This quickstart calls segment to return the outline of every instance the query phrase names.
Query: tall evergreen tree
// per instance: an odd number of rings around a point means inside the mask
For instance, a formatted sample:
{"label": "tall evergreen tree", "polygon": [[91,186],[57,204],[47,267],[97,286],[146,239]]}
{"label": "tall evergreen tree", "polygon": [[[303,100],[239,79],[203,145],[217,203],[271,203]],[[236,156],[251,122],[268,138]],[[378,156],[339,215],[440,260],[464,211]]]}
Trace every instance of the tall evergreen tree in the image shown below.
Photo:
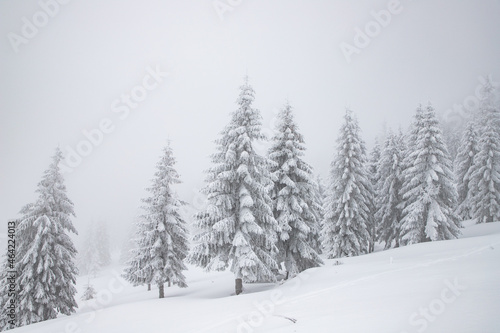
{"label": "tall evergreen tree", "polygon": [[20,287],[18,310],[18,320],[20,326],[55,318],[59,312],[66,315],[74,313],[77,306],[74,296],[76,292],[75,284],[77,271],[74,261],[76,254],[76,250],[67,232],[77,233],[70,219],[75,216],[73,208],[73,204],[67,196],[63,178],[60,171],[60,163],[63,158],[61,150],[57,148],[51,165],[45,172],[36,192],[40,195],[35,203],[25,206],[21,211],[22,217],[17,228],[17,235],[19,240],[17,270],[20,274],[17,281]]}
{"label": "tall evergreen tree", "polygon": [[369,246],[368,252],[374,252],[375,242],[377,238],[377,231],[378,221],[375,216],[376,212],[378,209],[377,200],[375,200],[376,195],[380,180],[379,168],[381,156],[381,149],[380,145],[377,139],[373,148],[370,154],[370,157],[368,165],[368,176],[371,183],[372,199],[370,209],[370,217],[368,226],[368,230],[370,235]]}
{"label": "tall evergreen tree", "polygon": [[470,183],[472,174],[474,159],[478,153],[479,148],[478,135],[473,122],[470,122],[467,127],[463,135],[460,145],[461,149],[458,153],[455,163],[455,171],[457,184],[458,200],[457,214],[464,220],[472,219],[473,217],[471,203],[473,192],[470,187]]}
{"label": "tall evergreen tree", "polygon": [[473,161],[470,171],[471,176],[469,186],[469,194],[472,217],[476,218],[478,223],[491,222],[500,220],[500,105],[496,102],[495,88],[492,83],[490,78],[488,78],[482,88],[479,115],[480,113],[479,127],[481,132],[479,142],[479,150]]}
{"label": "tall evergreen tree", "polygon": [[287,103],[278,115],[277,131],[272,140],[272,145],[269,150],[268,157],[272,162],[271,171],[275,180],[271,193],[273,205],[274,216],[280,227],[277,246],[279,250],[279,262],[283,262],[287,272],[287,278],[290,274],[293,276],[308,268],[320,266],[322,261],[315,249],[318,243],[320,210],[319,211],[316,189],[317,185],[313,178],[312,168],[302,158],[306,149],[304,139],[294,119],[291,105]]}
{"label": "tall evergreen tree", "polygon": [[380,183],[377,189],[377,205],[378,209],[374,218],[378,221],[377,232],[378,241],[385,243],[385,250],[392,246],[399,247],[400,243],[400,239],[402,211],[400,207],[401,201],[400,193],[403,180],[402,176],[403,162],[405,147],[403,133],[397,134],[391,134],[387,137],[380,161],[378,173],[380,179]]}
{"label": "tall evergreen tree", "polygon": [[91,223],[88,227],[85,237],[83,248],[80,252],[81,254],[79,266],[81,272],[95,277],[102,267],[102,263],[101,259],[99,255],[97,233],[95,229],[95,223]]}
{"label": "tall evergreen tree", "polygon": [[207,209],[196,215],[195,225],[201,230],[194,238],[196,244],[190,256],[190,261],[209,270],[225,270],[228,266],[235,276],[236,294],[242,293],[242,282],[267,281],[276,281],[274,272],[278,268],[275,260],[277,235],[279,228],[272,211],[272,202],[268,192],[274,184],[269,170],[269,161],[255,152],[253,145],[255,141],[266,139],[261,132],[261,119],[260,112],[251,106],[254,100],[254,91],[246,78],[237,101],[238,109],[232,113],[231,122],[221,133],[222,137],[217,142],[217,151],[212,157],[213,167],[208,171],[207,184],[203,191],[207,196],[208,204]]}
{"label": "tall evergreen tree", "polygon": [[459,229],[461,225],[454,211],[457,195],[450,160],[434,110],[430,104],[423,110],[420,106],[416,113],[405,162],[405,168],[403,172],[403,185],[401,190],[403,215],[401,226],[402,243],[408,244],[456,238],[460,233]]}
{"label": "tall evergreen tree", "polygon": [[372,201],[372,194],[371,185],[366,167],[367,162],[365,145],[360,136],[360,129],[352,111],[347,109],[344,123],[341,128],[339,137],[337,141],[338,145],[336,157],[331,165],[330,183],[325,206],[325,217],[322,227],[322,243],[329,258],[333,258],[345,256],[355,256],[368,251],[370,236],[368,229],[370,225],[370,216]]}
{"label": "tall evergreen tree", "polygon": [[96,227],[97,250],[99,255],[99,258],[102,268],[111,264],[111,256],[110,241],[108,229],[106,221],[98,221]]}
{"label": "tall evergreen tree", "polygon": [[[159,299],[164,297],[164,283],[177,285],[181,287],[187,287],[182,271],[187,269],[183,261],[188,253],[188,245],[186,223],[179,213],[179,208],[186,203],[179,200],[172,186],[181,182],[178,174],[174,167],[176,162],[169,143],[164,149],[163,154],[157,165],[157,170],[152,181],[152,186],[147,189],[151,196],[143,200],[144,204],[143,208],[144,212],[141,236],[143,239],[139,241],[139,245],[146,245],[145,254],[141,253],[136,259],[140,267],[136,266],[135,262],[130,265],[125,276],[128,280],[135,284],[139,282],[154,283],[159,287]],[[141,270],[136,272],[136,267]]]}

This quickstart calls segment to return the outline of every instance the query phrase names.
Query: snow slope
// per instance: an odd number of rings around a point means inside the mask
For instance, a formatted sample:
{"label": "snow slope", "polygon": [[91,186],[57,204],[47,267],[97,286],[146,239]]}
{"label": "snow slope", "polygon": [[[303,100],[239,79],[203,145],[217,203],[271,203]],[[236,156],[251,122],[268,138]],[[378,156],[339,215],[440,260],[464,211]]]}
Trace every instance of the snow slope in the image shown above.
{"label": "snow slope", "polygon": [[[500,222],[478,225],[467,222],[461,239],[419,244],[357,257],[340,259],[340,266],[336,260],[327,260],[323,267],[308,270],[282,285],[266,284],[246,285],[244,295],[230,296],[234,289],[233,276],[229,273],[206,273],[192,266],[186,274],[189,287],[184,289],[174,287],[165,289],[166,299],[159,299],[156,288],[149,292],[143,287],[133,288],[120,278],[121,266],[101,273],[92,283],[100,293],[96,300],[80,301],[78,312],[70,317],[62,316],[56,319],[13,330],[18,333],[135,332],[374,332],[410,333],[415,332],[500,332],[500,326]],[[79,298],[88,279],[81,276],[78,282]]]}

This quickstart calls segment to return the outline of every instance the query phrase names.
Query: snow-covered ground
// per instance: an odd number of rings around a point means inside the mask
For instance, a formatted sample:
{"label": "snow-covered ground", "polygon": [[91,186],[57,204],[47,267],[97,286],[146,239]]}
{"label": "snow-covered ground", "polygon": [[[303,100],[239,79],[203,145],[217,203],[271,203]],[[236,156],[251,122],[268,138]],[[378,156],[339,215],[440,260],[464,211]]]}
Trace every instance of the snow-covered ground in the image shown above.
{"label": "snow-covered ground", "polygon": [[131,287],[120,277],[121,267],[116,266],[101,273],[91,282],[99,292],[97,299],[86,301],[79,300],[88,278],[84,275],[78,279],[78,296],[79,308],[76,314],[17,329],[13,332],[47,333],[106,332],[246,332],[393,332],[397,333],[428,332],[500,332],[500,222],[478,225],[466,224],[461,239],[420,244],[375,253],[358,257],[327,261],[323,267],[308,270],[284,284],[247,284],[243,295],[233,296],[234,284],[232,273],[206,273],[200,269],[190,266],[186,274],[189,287],[182,290],[176,287],[166,288],[166,298],[159,300],[156,288],[148,292],[145,287]]}

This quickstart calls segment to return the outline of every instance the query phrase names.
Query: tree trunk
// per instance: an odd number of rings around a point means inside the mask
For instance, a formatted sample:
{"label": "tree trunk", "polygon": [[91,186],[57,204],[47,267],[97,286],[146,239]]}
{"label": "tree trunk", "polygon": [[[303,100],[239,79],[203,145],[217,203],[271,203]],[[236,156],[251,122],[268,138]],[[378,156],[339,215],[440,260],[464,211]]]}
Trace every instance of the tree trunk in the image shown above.
{"label": "tree trunk", "polygon": [[159,296],[160,300],[162,298],[164,298],[164,285],[163,283],[158,285],[159,289]]}
{"label": "tree trunk", "polygon": [[151,285],[152,284],[148,283],[148,289],[146,290],[151,291]]}
{"label": "tree trunk", "polygon": [[235,281],[235,289],[236,295],[240,295],[238,294],[242,293],[243,289],[242,284],[242,279],[240,278],[236,278]]}
{"label": "tree trunk", "polygon": [[168,287],[171,287],[171,282],[169,278],[168,281]]}

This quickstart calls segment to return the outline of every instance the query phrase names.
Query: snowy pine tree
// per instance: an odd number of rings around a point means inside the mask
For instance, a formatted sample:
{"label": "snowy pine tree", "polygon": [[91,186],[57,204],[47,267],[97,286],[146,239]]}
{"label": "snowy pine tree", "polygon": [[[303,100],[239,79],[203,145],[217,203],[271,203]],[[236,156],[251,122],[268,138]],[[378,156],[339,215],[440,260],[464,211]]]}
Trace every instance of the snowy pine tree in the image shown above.
{"label": "snowy pine tree", "polygon": [[76,250],[67,232],[77,233],[71,221],[74,216],[73,204],[67,196],[63,178],[60,171],[60,163],[63,158],[61,150],[58,148],[53,158],[53,162],[45,172],[36,192],[40,195],[35,203],[26,206],[20,211],[23,215],[17,228],[19,241],[18,262],[18,271],[20,275],[17,280],[20,287],[18,309],[18,321],[20,326],[55,318],[58,313],[69,315],[74,312],[77,306],[74,296],[76,292],[75,283],[77,272],[74,262]]}
{"label": "snowy pine tree", "polygon": [[152,181],[152,185],[148,190],[150,196],[143,200],[144,204],[143,208],[145,212],[142,217],[142,223],[140,227],[139,242],[139,248],[136,252],[136,256],[132,261],[126,271],[125,278],[134,284],[153,283],[159,287],[159,299],[164,297],[164,283],[177,285],[181,287],[187,287],[182,271],[187,269],[183,261],[188,253],[188,245],[186,223],[179,214],[179,208],[186,203],[179,200],[172,186],[181,182],[178,174],[174,168],[175,162],[170,144],[164,148],[164,153],[157,165],[157,170]]}
{"label": "snowy pine tree", "polygon": [[[317,210],[319,214],[318,225],[318,235],[321,231],[321,224],[324,219],[324,204],[326,199],[327,193],[326,187],[322,178],[319,174],[316,177],[315,186],[316,192],[315,199]],[[318,237],[317,244],[312,247],[318,252],[316,253],[322,254],[322,248],[321,241]]]}
{"label": "snowy pine tree", "polygon": [[473,191],[470,187],[473,163],[479,150],[478,143],[478,134],[475,128],[475,124],[471,122],[468,125],[463,135],[460,145],[461,148],[458,153],[455,162],[455,171],[457,184],[458,200],[457,214],[464,220],[472,219],[473,217],[471,203],[471,196],[473,195]]}
{"label": "snowy pine tree", "polygon": [[480,120],[479,124],[480,128],[479,150],[473,161],[473,164],[470,170],[469,194],[472,217],[477,219],[477,223],[491,222],[500,220],[500,107],[495,100],[495,90],[490,78],[488,79],[483,87],[481,92],[480,115]]}
{"label": "snowy pine tree", "polygon": [[86,301],[92,299],[94,299],[97,293],[93,286],[90,284],[90,280],[86,287],[84,293],[81,298],[82,300]]}
{"label": "snowy pine tree", "polygon": [[457,195],[450,160],[434,110],[430,104],[423,110],[420,106],[417,110],[404,163],[405,167],[403,171],[403,185],[401,191],[403,215],[401,226],[402,243],[408,244],[456,238],[460,233],[459,229],[461,225],[454,211]]}
{"label": "snowy pine tree", "polygon": [[372,199],[373,197],[372,203],[370,206],[370,219],[368,225],[368,229],[370,236],[368,253],[374,252],[375,243],[377,236],[377,231],[378,221],[375,217],[376,212],[378,209],[377,202],[375,199],[375,195],[379,186],[379,181],[380,177],[379,172],[379,167],[381,156],[381,149],[380,145],[377,139],[373,148],[370,154],[370,157],[368,165],[368,176],[371,183]]}
{"label": "snowy pine tree", "polygon": [[273,216],[271,199],[268,193],[273,184],[267,159],[257,154],[253,146],[255,141],[266,139],[261,132],[261,119],[260,112],[251,106],[254,100],[254,91],[246,78],[237,101],[239,107],[232,115],[230,124],[221,132],[222,137],[217,142],[217,151],[212,157],[213,167],[208,171],[207,184],[203,191],[208,197],[208,208],[196,215],[195,225],[201,230],[194,238],[196,244],[190,256],[190,261],[209,270],[225,270],[228,266],[235,275],[236,295],[242,292],[242,282],[275,281],[275,272],[277,265],[275,260],[278,225]]}
{"label": "snowy pine tree", "polygon": [[79,252],[81,253],[79,263],[80,272],[95,277],[102,267],[102,262],[99,253],[99,246],[97,236],[97,231],[95,228],[95,223],[91,223],[88,227],[86,232],[85,239],[82,250]]}
{"label": "snowy pine tree", "polygon": [[149,261],[149,256],[150,250],[153,245],[151,242],[152,238],[148,236],[150,232],[154,227],[150,221],[142,216],[135,221],[135,230],[136,234],[133,243],[133,247],[130,251],[130,255],[131,259],[126,263],[126,267],[122,276],[134,286],[137,286],[147,284],[149,291],[153,278],[153,271],[151,266],[147,264]]}
{"label": "snowy pine tree", "polygon": [[377,211],[374,218],[378,221],[377,232],[377,240],[385,243],[385,250],[394,245],[394,247],[399,247],[400,243],[400,236],[402,212],[400,206],[402,201],[400,195],[403,178],[402,177],[403,162],[405,147],[403,134],[389,134],[385,143],[381,156],[378,173],[380,181],[377,191]]}
{"label": "snowy pine tree", "polygon": [[103,268],[111,264],[111,254],[109,234],[108,230],[107,223],[103,221],[98,221],[96,227],[97,250],[99,255],[99,260]]}
{"label": "snowy pine tree", "polygon": [[360,129],[352,111],[346,110],[345,122],[341,128],[338,143],[337,153],[331,165],[330,185],[328,191],[328,196],[325,203],[325,217],[322,227],[322,243],[329,258],[336,258],[344,256],[355,256],[368,251],[370,236],[368,229],[370,225],[370,212],[373,199],[371,185],[365,164],[367,163],[365,145],[360,136]]}
{"label": "snowy pine tree", "polygon": [[314,180],[312,169],[302,158],[305,150],[304,139],[294,120],[292,108],[288,102],[278,115],[277,131],[272,140],[272,145],[269,150],[268,155],[269,159],[274,162],[271,166],[271,171],[275,180],[271,193],[274,215],[280,227],[278,238],[279,262],[283,262],[288,276],[293,276],[309,268],[318,266],[323,263],[315,249],[318,245],[320,212],[316,190],[317,185]]}

